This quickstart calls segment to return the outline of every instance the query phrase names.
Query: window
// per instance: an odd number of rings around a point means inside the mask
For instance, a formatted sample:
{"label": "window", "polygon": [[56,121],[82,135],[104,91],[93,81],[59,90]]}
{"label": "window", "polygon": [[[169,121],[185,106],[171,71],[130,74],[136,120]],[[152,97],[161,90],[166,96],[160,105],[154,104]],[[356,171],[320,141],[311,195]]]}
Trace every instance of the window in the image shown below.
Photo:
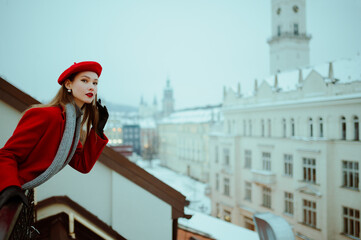
{"label": "window", "polygon": [[252,166],[252,154],[251,150],[245,150],[245,168],[251,168]]}
{"label": "window", "polygon": [[316,160],[312,158],[303,158],[303,180],[307,182],[314,183],[316,183]]}
{"label": "window", "polygon": [[249,120],[249,136],[252,136],[252,122],[253,121]]}
{"label": "window", "polygon": [[296,14],[299,10],[299,7],[296,5],[293,6],[293,10]]}
{"label": "window", "polygon": [[230,196],[230,182],[229,178],[224,178],[224,195],[226,196]]}
{"label": "window", "polygon": [[308,226],[316,228],[316,216],[317,218],[316,209],[316,202],[305,200],[303,200],[303,223]]}
{"label": "window", "polygon": [[342,140],[346,140],[346,120],[344,116],[342,116],[341,119],[341,138]]}
{"label": "window", "polygon": [[250,182],[245,182],[245,200],[251,201],[252,199],[252,183]]}
{"label": "window", "polygon": [[216,203],[216,217],[218,218],[222,217],[220,215],[220,204],[218,203]]}
{"label": "window", "polygon": [[291,120],[291,136],[295,136],[295,123],[293,117]]}
{"label": "window", "polygon": [[284,199],[285,197],[285,208],[284,212],[288,214],[293,215],[294,213],[293,197],[293,193],[285,192]]}
{"label": "window", "polygon": [[224,149],[224,160],[223,164],[227,166],[231,165],[230,164],[230,162],[229,149]]}
{"label": "window", "polygon": [[299,34],[299,30],[298,25],[296,22],[294,25],[294,35],[298,35]]}
{"label": "window", "polygon": [[355,116],[353,117],[354,133],[354,140],[358,141],[359,139],[360,141],[359,132],[359,120],[357,116]]}
{"label": "window", "polygon": [[286,119],[282,119],[282,123],[283,135],[282,133],[283,137],[286,137]]}
{"label": "window", "polygon": [[230,222],[231,222],[231,212],[230,211],[224,210],[224,216],[223,217],[225,221]]}
{"label": "window", "polygon": [[219,175],[217,172],[216,177],[216,190],[219,191]]}
{"label": "window", "polygon": [[272,120],[268,119],[268,137],[271,137],[271,121]]}
{"label": "window", "polygon": [[309,122],[308,120],[309,124],[309,137],[313,137],[313,122],[312,118],[309,118]]}
{"label": "window", "polygon": [[265,123],[263,119],[261,121],[261,136],[264,137],[265,135]]}
{"label": "window", "polygon": [[324,136],[323,129],[323,119],[321,118],[319,118],[319,137],[323,137]]}
{"label": "window", "polygon": [[263,166],[263,170],[271,171],[271,154],[268,152],[262,152],[262,158]]}
{"label": "window", "polygon": [[243,120],[243,135],[246,136],[246,120]]}
{"label": "window", "polygon": [[355,161],[342,161],[343,181],[343,187],[355,189],[359,189],[359,163]]}
{"label": "window", "polygon": [[347,207],[343,207],[343,233],[347,235],[354,236],[352,237],[360,238],[360,210],[356,209],[349,208]]}
{"label": "window", "polygon": [[219,149],[218,151],[218,146],[216,146],[215,149],[215,163],[218,163],[218,153]]}
{"label": "window", "polygon": [[253,219],[245,216],[244,219],[245,224],[245,228],[246,228],[252,231],[255,231],[255,227],[254,224]]}
{"label": "window", "polygon": [[231,133],[231,122],[229,119],[227,122],[227,132],[230,133]]}
{"label": "window", "polygon": [[287,177],[288,176],[292,177],[293,175],[293,156],[289,154],[284,154],[284,173]]}
{"label": "window", "polygon": [[281,36],[281,27],[279,24],[277,27],[277,36]]}
{"label": "window", "polygon": [[263,187],[263,199],[262,206],[263,206],[267,208],[271,208],[271,189],[267,187]]}

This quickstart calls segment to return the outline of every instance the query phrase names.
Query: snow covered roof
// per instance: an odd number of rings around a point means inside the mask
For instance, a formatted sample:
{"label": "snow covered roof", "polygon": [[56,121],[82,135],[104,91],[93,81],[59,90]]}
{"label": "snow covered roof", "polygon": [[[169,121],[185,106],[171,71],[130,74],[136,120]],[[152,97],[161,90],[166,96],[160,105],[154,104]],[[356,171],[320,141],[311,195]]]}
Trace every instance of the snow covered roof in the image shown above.
{"label": "snow covered roof", "polygon": [[221,119],[221,115],[220,108],[219,106],[213,107],[215,106],[211,106],[207,107],[195,108],[193,109],[181,110],[173,113],[169,116],[161,120],[160,124],[169,124],[190,123],[205,123],[215,121],[220,121]]}
{"label": "snow covered roof", "polygon": [[178,219],[179,224],[192,229],[205,233],[218,240],[244,239],[251,240],[259,240],[258,233],[249,230],[214,217],[210,216],[211,208],[211,203],[209,198],[204,194],[208,185],[195,180],[185,175],[173,171],[160,165],[160,160],[156,159],[150,163],[146,161],[139,161],[135,163],[142,167],[148,172],[178,191],[187,197],[185,198],[190,201],[189,206],[185,208],[185,213],[193,215],[191,219]]}
{"label": "snow covered roof", "polygon": [[[281,91],[287,91],[296,90],[299,84],[300,72],[301,71],[302,80],[305,80],[311,72],[313,70],[320,74],[326,81],[329,77],[330,62],[326,62],[321,64],[310,66],[305,67],[300,69],[296,69],[282,72],[277,74],[278,86]],[[338,83],[347,83],[357,81],[361,81],[361,55],[359,54],[352,58],[346,58],[332,61],[333,75],[334,79],[338,79]],[[274,87],[275,79],[275,75],[271,75],[258,81],[258,87],[265,81],[272,87]],[[249,97],[255,95],[253,90],[243,94],[243,97]]]}
{"label": "snow covered roof", "polygon": [[185,213],[193,215],[191,219],[186,219],[182,218],[178,219],[178,224],[195,229],[206,233],[218,240],[246,239],[249,240],[259,240],[259,236],[257,232],[252,231],[227,222],[217,218],[198,212],[190,210],[187,207]]}

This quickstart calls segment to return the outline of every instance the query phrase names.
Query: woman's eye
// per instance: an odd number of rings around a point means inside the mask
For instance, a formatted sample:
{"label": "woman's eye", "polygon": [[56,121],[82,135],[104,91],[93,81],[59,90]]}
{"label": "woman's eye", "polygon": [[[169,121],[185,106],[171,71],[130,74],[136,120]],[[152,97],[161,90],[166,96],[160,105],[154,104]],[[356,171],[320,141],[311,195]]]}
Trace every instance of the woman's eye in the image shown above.
{"label": "woman's eye", "polygon": [[85,83],[88,81],[85,79],[80,80]]}
{"label": "woman's eye", "polygon": [[95,85],[98,85],[98,83],[96,82],[92,83]]}

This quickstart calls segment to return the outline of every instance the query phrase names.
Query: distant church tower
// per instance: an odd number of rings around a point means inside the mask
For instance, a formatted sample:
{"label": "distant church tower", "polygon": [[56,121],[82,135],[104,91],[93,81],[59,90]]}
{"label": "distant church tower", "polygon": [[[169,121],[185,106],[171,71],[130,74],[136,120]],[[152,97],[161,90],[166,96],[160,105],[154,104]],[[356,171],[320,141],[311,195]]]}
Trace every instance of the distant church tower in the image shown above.
{"label": "distant church tower", "polygon": [[162,103],[163,105],[163,116],[165,117],[171,114],[174,110],[174,103],[173,94],[173,90],[170,85],[170,81],[168,77],[166,86],[164,90]]}
{"label": "distant church tower", "polygon": [[309,64],[309,43],[311,36],[306,33],[306,12],[305,0],[272,0],[271,5],[271,19],[272,35],[268,42],[270,49],[270,72],[272,75],[278,72],[290,69],[295,69]]}

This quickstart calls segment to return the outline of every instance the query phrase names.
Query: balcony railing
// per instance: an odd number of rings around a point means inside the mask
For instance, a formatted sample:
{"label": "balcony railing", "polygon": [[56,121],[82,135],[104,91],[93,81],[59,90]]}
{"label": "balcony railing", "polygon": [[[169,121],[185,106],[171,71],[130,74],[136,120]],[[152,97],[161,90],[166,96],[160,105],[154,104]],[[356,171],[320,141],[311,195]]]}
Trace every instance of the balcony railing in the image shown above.
{"label": "balcony railing", "polygon": [[299,33],[297,34],[293,32],[282,32],[278,35],[273,36],[266,41],[269,43],[276,41],[283,38],[291,38],[305,40],[309,40],[313,37],[311,35],[303,33]]}
{"label": "balcony railing", "polygon": [[263,185],[270,185],[276,183],[276,174],[270,171],[260,170],[252,170],[253,177],[253,181],[256,183]]}
{"label": "balcony railing", "polygon": [[0,240],[13,240],[24,239],[26,240],[31,239],[35,239],[38,233],[34,226],[34,194],[33,190],[28,190],[24,193],[28,197],[29,207],[28,207],[19,201],[9,203],[3,206],[0,210]]}

